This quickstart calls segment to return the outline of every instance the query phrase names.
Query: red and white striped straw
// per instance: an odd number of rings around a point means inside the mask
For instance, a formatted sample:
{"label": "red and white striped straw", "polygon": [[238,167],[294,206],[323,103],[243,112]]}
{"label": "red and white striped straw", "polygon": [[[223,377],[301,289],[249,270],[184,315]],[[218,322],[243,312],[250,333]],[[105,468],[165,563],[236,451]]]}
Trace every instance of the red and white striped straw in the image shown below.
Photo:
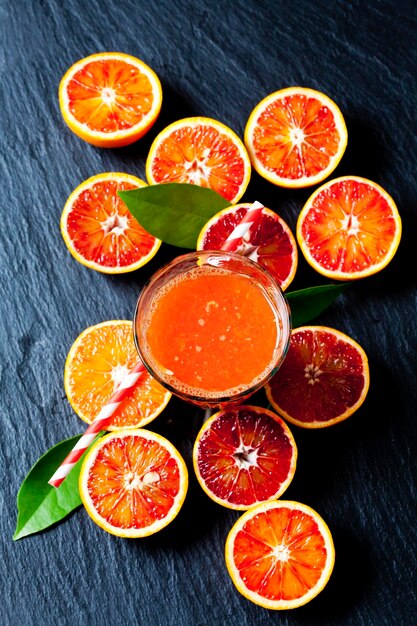
{"label": "red and white striped straw", "polygon": [[87,449],[100,431],[106,429],[113,415],[119,406],[131,392],[141,375],[146,370],[143,364],[140,360],[129,372],[117,388],[115,392],[104,406],[103,406],[98,415],[86,430],[72,450],[61,464],[48,482],[51,486],[59,487],[71,470]]}
{"label": "red and white striped straw", "polygon": [[225,241],[221,249],[226,252],[233,252],[238,248],[246,234],[259,219],[264,207],[260,202],[256,201],[252,205],[248,210],[242,220],[237,225]]}
{"label": "red and white striped straw", "polygon": [[[145,368],[140,360],[130,371],[122,381],[114,393],[108,401],[102,408],[98,415],[86,430],[72,450],[63,461],[54,474],[48,482],[52,486],[59,487],[71,470],[87,449],[100,431],[106,429],[113,415],[119,406],[131,392]],[[238,248],[242,240],[251,228],[259,219],[263,209],[263,205],[258,202],[254,202],[241,221],[234,229],[227,239],[221,249],[226,252],[233,252]]]}

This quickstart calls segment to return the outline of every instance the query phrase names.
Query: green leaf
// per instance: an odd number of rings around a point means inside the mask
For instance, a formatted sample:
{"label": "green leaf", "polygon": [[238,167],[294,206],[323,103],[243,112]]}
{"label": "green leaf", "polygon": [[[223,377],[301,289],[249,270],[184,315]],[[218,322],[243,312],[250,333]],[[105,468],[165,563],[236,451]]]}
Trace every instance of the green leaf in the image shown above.
{"label": "green leaf", "polygon": [[[64,518],[75,509],[82,504],[79,494],[78,481],[81,466],[84,456],[79,460],[70,473],[60,486],[56,488],[47,483],[59,465],[72,449],[80,437],[78,435],[69,439],[62,441],[51,448],[38,460],[29,472],[22,484],[17,496],[18,517],[16,529],[13,539],[17,540],[45,529]],[[99,433],[99,437],[104,433]]]}
{"label": "green leaf", "polygon": [[219,211],[232,204],[216,192],[210,189],[184,183],[167,183],[154,185],[128,191],[120,191],[118,194],[140,225],[151,234],[166,243],[183,248],[195,249],[199,233],[208,220]]}
{"label": "green leaf", "polygon": [[285,294],[289,302],[291,310],[293,327],[296,328],[305,324],[316,317],[322,312],[345,290],[349,283],[342,283],[338,284],[331,284],[313,287],[291,292]]}

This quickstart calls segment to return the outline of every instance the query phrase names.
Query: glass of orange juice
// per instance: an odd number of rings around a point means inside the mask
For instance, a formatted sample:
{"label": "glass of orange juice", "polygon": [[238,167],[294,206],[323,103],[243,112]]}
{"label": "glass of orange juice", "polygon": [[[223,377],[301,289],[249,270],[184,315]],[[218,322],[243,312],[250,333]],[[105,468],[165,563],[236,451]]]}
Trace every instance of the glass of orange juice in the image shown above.
{"label": "glass of orange juice", "polygon": [[134,336],[139,355],[149,372],[166,388],[183,399],[207,408],[244,400],[265,384],[278,369],[288,350],[291,327],[289,306],[276,280],[258,264],[240,255],[218,251],[199,251],[178,257],[155,273],[142,290],[137,303],[134,319]]}

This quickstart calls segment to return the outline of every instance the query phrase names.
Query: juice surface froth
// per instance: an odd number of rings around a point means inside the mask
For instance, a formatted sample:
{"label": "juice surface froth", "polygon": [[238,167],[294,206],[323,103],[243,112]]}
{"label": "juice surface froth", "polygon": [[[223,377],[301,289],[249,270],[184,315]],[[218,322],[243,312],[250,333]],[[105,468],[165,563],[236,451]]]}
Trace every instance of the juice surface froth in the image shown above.
{"label": "juice surface froth", "polygon": [[144,350],[151,366],[162,379],[184,393],[193,394],[209,398],[221,395],[232,395],[245,391],[264,378],[274,366],[277,359],[277,346],[279,342],[280,324],[267,295],[259,285],[246,276],[220,268],[202,265],[170,280],[157,294],[146,318],[142,331],[145,335]]}

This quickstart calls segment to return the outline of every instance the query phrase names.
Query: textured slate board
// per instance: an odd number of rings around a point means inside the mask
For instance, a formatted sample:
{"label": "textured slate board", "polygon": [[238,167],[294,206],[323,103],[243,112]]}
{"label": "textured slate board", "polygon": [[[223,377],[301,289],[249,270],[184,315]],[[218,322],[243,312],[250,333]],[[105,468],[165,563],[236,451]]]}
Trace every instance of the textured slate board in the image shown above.
{"label": "textured slate board", "polygon": [[[416,622],[415,448],[417,443],[415,238],[417,210],[416,175],[417,168],[416,111],[417,17],[414,3],[389,1],[351,2],[265,2],[253,0],[211,2],[184,0],[152,2],[82,0],[0,2],[1,55],[0,136],[1,216],[0,251],[2,475],[1,486],[2,594],[0,622],[6,625],[128,624],[201,626],[332,625],[409,625]],[[237,515],[209,502],[193,479],[183,511],[172,525],[154,537],[136,542],[111,537],[95,526],[81,510],[48,532],[13,544],[11,537],[16,519],[15,498],[19,484],[34,461],[53,443],[81,431],[81,425],[66,401],[61,380],[65,356],[74,338],[87,326],[111,318],[131,318],[140,287],[152,271],[179,252],[165,246],[149,266],[127,277],[106,277],[78,265],[67,252],[59,232],[59,216],[68,194],[84,179],[101,171],[126,171],[144,177],[144,161],[152,139],[167,123],[190,114],[214,116],[241,133],[249,113],[259,100],[272,91],[295,83],[323,90],[337,101],[346,117],[350,139],[346,155],[335,174],[355,174],[370,177],[386,187],[397,200],[404,222],[404,238],[394,262],[381,274],[353,287],[318,321],[353,335],[368,351],[372,376],[371,389],[365,405],[348,421],[325,432],[306,432],[293,428],[299,448],[299,466],[287,496],[313,506],[325,517],[334,533],[338,561],[330,583],[316,601],[294,612],[276,615],[251,604],[235,591],[226,573],[222,554],[225,537]],[[164,101],[161,117],[149,135],[132,147],[109,151],[92,148],[71,134],[60,118],[56,91],[63,72],[77,59],[101,50],[118,50],[137,55],[154,68],[163,81]],[[201,413],[177,401],[151,426],[173,440],[190,464],[191,447],[202,418]],[[277,211],[294,227],[297,214],[310,192],[278,190],[254,174],[245,200],[258,199]],[[301,261],[294,289],[316,283],[319,278]]]}

